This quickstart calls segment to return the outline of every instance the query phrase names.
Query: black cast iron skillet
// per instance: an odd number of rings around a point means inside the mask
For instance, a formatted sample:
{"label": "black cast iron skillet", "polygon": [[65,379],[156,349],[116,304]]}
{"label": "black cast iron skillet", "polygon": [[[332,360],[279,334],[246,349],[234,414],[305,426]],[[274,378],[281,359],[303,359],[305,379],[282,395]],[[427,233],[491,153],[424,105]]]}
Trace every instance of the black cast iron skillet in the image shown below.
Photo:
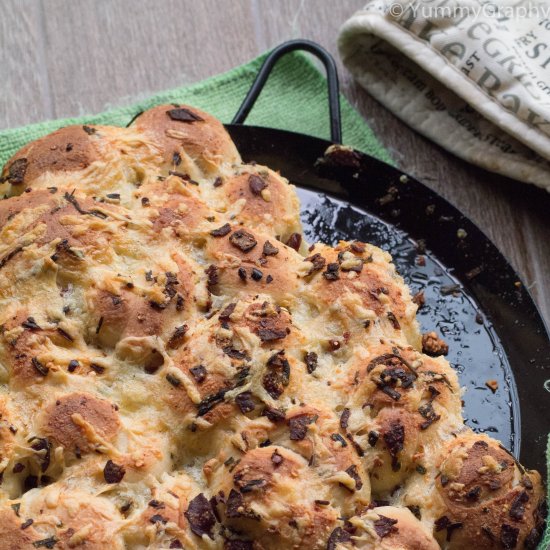
{"label": "black cast iron skillet", "polygon": [[[507,260],[484,234],[466,217],[444,199],[410,176],[363,153],[342,148],[325,155],[329,145],[342,143],[337,73],[333,58],[319,46],[304,39],[283,43],[268,56],[240,109],[227,129],[245,160],[253,160],[279,171],[297,186],[302,203],[302,218],[306,238],[311,242],[320,240],[334,245],[339,239],[355,239],[372,243],[390,252],[400,272],[414,292],[424,290],[427,304],[419,310],[419,318],[423,331],[437,330],[451,346],[448,358],[466,390],[464,397],[466,423],[477,432],[485,432],[496,438],[528,467],[545,472],[546,438],[550,428],[550,345],[547,330],[530,295]],[[273,66],[282,55],[297,48],[317,55],[327,69],[332,142],[293,132],[242,125],[265,83]],[[495,393],[485,384],[494,379],[499,386]]]}

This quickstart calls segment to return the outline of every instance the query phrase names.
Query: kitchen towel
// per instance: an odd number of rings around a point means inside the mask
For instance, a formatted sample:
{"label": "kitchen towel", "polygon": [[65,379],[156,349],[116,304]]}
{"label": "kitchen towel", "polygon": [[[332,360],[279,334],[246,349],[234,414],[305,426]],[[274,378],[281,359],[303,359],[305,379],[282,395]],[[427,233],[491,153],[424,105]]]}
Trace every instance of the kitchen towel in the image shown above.
{"label": "kitchen towel", "polygon": [[530,0],[371,0],[343,25],[339,38],[339,49],[344,64],[367,91],[413,128],[454,154],[486,169],[550,190],[550,2]]}

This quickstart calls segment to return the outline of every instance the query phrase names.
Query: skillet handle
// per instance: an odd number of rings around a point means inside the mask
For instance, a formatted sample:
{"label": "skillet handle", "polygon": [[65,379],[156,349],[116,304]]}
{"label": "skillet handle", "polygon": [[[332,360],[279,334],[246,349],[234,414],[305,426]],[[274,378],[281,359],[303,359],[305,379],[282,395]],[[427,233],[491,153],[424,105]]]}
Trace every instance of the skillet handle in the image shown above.
{"label": "skillet handle", "polygon": [[342,143],[342,137],[338,74],[334,59],[323,47],[311,41],[303,39],[298,39],[285,42],[272,50],[263,63],[251,87],[233,119],[232,124],[240,124],[244,123],[262,90],[276,62],[287,53],[297,50],[304,50],[316,56],[323,64],[326,70],[328,87],[328,98],[330,117],[331,141],[338,144]]}

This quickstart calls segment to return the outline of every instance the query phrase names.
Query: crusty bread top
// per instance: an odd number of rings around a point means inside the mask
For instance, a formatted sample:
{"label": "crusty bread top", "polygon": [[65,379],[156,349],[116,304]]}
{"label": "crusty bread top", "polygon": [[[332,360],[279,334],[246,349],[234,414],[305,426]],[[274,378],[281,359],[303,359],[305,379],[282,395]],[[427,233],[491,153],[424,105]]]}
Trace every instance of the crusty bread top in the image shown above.
{"label": "crusty bread top", "polygon": [[387,253],[366,243],[307,244],[302,237],[298,201],[293,185],[267,167],[244,163],[220,121],[189,106],[163,105],[141,114],[129,128],[82,126],[67,127],[25,146],[2,171],[0,218],[0,549],[65,548],[103,548],[348,549],[532,548],[541,532],[543,493],[539,474],[523,470],[495,440],[471,432],[462,424],[460,387],[455,373],[443,358],[423,355],[414,301]]}

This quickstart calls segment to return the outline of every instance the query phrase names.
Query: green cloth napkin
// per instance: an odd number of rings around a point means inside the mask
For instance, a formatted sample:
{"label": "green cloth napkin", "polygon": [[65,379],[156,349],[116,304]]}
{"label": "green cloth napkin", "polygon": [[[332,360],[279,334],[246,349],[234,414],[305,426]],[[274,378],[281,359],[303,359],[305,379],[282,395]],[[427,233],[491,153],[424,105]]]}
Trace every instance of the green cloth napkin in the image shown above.
{"label": "green cloth napkin", "polygon": [[[41,122],[23,127],[0,131],[0,167],[4,164],[15,152],[28,142],[69,124],[100,124],[125,126],[137,112],[162,103],[186,103],[205,110],[227,123],[231,121],[247,92],[266,54],[229,71],[192,85],[162,92],[130,106],[113,109],[99,114]],[[262,93],[247,120],[247,124],[291,130],[329,139],[329,123],[326,80],[304,54],[296,52],[284,56],[276,65]],[[389,155],[360,116],[345,99],[341,96],[343,136],[344,143],[387,162],[392,163]]]}
{"label": "green cloth napkin", "polygon": [[[101,124],[125,126],[137,112],[162,103],[187,103],[210,112],[225,122],[230,122],[245,96],[267,53],[250,62],[224,73],[192,85],[162,92],[129,106],[109,110],[99,114],[41,122],[23,127],[0,131],[0,168],[20,148],[31,141],[69,124]],[[278,62],[248,119],[247,124],[291,130],[329,139],[329,124],[326,80],[304,54],[298,52],[286,55]],[[344,143],[386,162],[393,163],[389,153],[379,142],[369,127],[343,96],[341,99],[342,122]],[[547,550],[550,546],[550,529],[547,530],[543,543],[539,546],[539,550]],[[550,465],[550,443],[547,458]]]}

